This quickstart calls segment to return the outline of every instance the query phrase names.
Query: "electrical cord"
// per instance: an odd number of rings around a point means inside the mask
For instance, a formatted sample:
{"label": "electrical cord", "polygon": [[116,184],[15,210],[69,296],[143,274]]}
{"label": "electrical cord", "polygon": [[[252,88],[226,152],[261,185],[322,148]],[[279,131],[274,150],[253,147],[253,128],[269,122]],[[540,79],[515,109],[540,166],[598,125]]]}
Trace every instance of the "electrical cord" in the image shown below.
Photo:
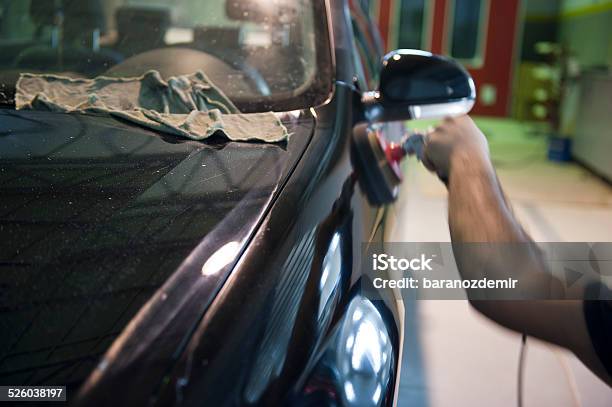
{"label": "electrical cord", "polygon": [[519,356],[518,370],[517,385],[517,406],[522,407],[523,405],[524,369],[525,364],[526,350],[526,335],[522,334],[521,346]]}

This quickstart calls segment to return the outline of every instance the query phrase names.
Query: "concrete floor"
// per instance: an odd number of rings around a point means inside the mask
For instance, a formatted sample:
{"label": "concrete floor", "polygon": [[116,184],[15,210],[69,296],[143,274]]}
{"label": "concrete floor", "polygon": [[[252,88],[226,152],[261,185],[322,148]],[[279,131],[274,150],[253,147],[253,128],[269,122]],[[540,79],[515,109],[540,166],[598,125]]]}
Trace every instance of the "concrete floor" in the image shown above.
{"label": "concrete floor", "polygon": [[[464,301],[406,301],[406,331],[398,406],[517,406],[517,371],[521,340],[519,335],[502,328],[478,314]],[[546,161],[546,138],[532,125],[507,120],[481,119],[477,123],[489,140],[492,157],[500,179],[518,217],[536,241],[612,241],[612,187],[575,164],[559,164]],[[612,391],[589,371],[570,353],[557,347],[529,338],[527,342],[525,371],[524,406],[612,406]],[[386,241],[393,242],[429,241],[442,242],[450,240],[447,222],[446,190],[442,184],[413,159],[406,163],[405,180],[398,200],[388,215],[386,226]],[[423,127],[424,123],[418,123],[412,127]]]}

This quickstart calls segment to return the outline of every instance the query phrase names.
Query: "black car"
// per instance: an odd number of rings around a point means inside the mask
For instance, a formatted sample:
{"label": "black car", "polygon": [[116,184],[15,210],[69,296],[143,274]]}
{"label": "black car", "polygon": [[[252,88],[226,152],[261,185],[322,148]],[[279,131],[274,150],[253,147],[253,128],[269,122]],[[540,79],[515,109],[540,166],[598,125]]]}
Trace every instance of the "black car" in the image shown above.
{"label": "black car", "polygon": [[[473,97],[473,84],[453,95],[461,70],[425,53],[402,51],[389,55],[381,66],[381,47],[376,31],[357,1],[289,0],[216,0],[175,2],[111,1],[30,1],[0,2],[0,385],[66,385],[68,401],[80,405],[393,405],[396,401],[401,362],[403,306],[396,296],[373,301],[361,293],[362,245],[383,240],[384,203],[397,193],[366,170],[368,157],[355,150],[354,127],[364,122],[391,140],[401,137],[401,126],[387,121],[444,113],[447,107],[468,103]],[[20,73],[51,73],[79,78],[139,75],[150,69],[167,76],[189,73],[201,68],[243,113],[275,110],[291,134],[287,143],[233,142],[216,136],[204,141],[186,140],[103,115],[15,110],[15,85]],[[426,86],[413,86],[418,77]]]}

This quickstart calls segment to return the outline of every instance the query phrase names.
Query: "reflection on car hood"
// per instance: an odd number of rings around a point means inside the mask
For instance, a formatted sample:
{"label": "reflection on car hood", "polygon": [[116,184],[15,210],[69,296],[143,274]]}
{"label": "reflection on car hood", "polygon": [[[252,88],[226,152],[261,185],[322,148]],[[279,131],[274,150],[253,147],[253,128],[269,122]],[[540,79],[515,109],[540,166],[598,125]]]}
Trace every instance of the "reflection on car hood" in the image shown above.
{"label": "reflection on car hood", "polygon": [[308,141],[312,124],[284,123],[295,135],[289,143],[276,145],[223,142],[204,144],[199,142],[168,140],[154,133],[101,117],[37,112],[0,111],[0,277],[0,380],[2,384],[36,383],[78,384],[85,378],[114,339],[142,306],[206,237],[212,236],[218,225],[229,217],[239,217],[242,226],[215,238],[244,243]]}

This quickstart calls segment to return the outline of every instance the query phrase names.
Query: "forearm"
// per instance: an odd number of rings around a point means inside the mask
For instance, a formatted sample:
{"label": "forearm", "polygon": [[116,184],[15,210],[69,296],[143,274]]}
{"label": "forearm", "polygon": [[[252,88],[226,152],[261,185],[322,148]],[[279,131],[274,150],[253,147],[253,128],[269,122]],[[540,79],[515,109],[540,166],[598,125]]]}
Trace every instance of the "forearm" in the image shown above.
{"label": "forearm", "polygon": [[[576,300],[563,301],[555,298],[562,298],[562,284],[547,272],[540,254],[515,218],[500,186],[493,168],[490,162],[458,157],[452,164],[449,180],[449,222],[457,266],[463,278],[478,278],[484,275],[492,279],[519,278],[519,284],[528,285],[524,291],[534,300],[503,300],[503,293],[492,291],[488,292],[489,298],[485,300],[474,300],[472,293],[468,291],[472,305],[483,314],[506,327],[565,347],[571,350],[602,378],[610,383],[610,379],[605,373],[591,345],[582,309],[582,301]],[[492,262],[490,258],[490,246],[479,250],[469,250],[464,246],[474,243],[508,244],[510,254],[503,250],[495,251],[499,256]],[[526,250],[511,251],[513,244],[526,245]],[[516,253],[522,254],[518,259]]]}
{"label": "forearm", "polygon": [[[468,295],[477,309],[498,322],[508,327],[550,340],[555,333],[546,331],[546,327],[525,319],[523,311],[533,305],[534,301],[503,301],[511,296],[520,294],[529,300],[563,299],[563,289],[561,283],[547,271],[543,258],[537,247],[515,218],[509,205],[506,201],[491,163],[487,160],[480,160],[469,157],[453,157],[449,180],[449,223],[457,267],[463,278],[472,279],[486,277],[490,279],[503,279],[512,278],[518,280],[518,291],[489,289],[485,292],[468,291]],[[483,297],[487,298],[483,301],[474,301]]]}
{"label": "forearm", "polygon": [[[447,118],[429,134],[423,150],[423,164],[448,182],[449,198],[449,223],[455,259],[460,275],[466,279],[505,279],[510,278],[518,280],[517,288],[509,290],[484,289],[480,291],[467,290],[471,304],[482,313],[505,327],[552,342],[572,350],[594,371],[611,384],[610,378],[605,374],[591,343],[586,324],[581,300],[562,300],[566,293],[560,281],[552,276],[541,252],[515,218],[502,190],[490,160],[487,139],[469,117]],[[572,298],[580,298],[580,292],[572,294]]]}
{"label": "forearm", "polygon": [[505,199],[491,163],[487,160],[460,155],[452,159],[448,186],[449,194],[449,223],[452,241],[457,242],[529,242],[530,240],[516,221]]}

